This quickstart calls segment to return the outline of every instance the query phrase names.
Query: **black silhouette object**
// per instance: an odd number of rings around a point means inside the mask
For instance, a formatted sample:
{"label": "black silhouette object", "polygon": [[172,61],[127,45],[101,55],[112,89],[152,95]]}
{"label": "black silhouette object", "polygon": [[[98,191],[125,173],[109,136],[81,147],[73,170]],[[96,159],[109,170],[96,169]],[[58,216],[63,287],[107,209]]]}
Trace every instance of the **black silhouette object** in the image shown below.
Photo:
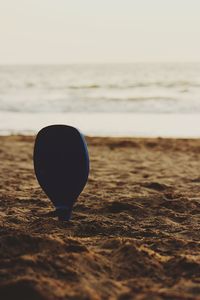
{"label": "black silhouette object", "polygon": [[84,137],[76,128],[65,125],[51,125],[40,130],[36,137],[34,149],[34,166],[36,177],[41,187],[52,202],[56,209],[55,213],[59,218],[61,220],[70,220],[73,205],[76,200],[84,188],[88,178],[89,172],[89,157],[86,143]]}

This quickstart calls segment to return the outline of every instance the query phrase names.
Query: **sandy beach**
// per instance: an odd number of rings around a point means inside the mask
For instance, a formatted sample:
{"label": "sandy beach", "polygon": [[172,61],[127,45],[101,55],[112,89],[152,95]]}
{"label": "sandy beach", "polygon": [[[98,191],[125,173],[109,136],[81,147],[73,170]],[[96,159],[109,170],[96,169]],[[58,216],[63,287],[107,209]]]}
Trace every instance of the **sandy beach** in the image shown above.
{"label": "sandy beach", "polygon": [[88,184],[75,205],[71,222],[61,222],[49,214],[53,208],[50,202],[41,189],[34,176],[32,157],[34,137],[28,136],[0,136],[0,233],[0,299],[5,300],[18,299],[34,300],[95,299],[124,300],[134,299],[138,300],[147,299],[200,299],[200,221],[200,140],[108,138],[87,138],[90,153],[91,169]]}

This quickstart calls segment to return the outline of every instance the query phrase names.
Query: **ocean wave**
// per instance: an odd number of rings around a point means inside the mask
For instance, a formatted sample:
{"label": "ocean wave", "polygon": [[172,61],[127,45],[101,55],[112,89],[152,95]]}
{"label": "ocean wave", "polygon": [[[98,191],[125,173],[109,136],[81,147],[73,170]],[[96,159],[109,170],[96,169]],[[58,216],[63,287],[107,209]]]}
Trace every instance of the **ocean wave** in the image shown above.
{"label": "ocean wave", "polygon": [[160,96],[153,96],[147,97],[149,96],[145,97],[140,96],[138,97],[130,97],[125,100],[130,101],[149,101],[153,100],[158,101],[176,101],[178,100],[176,97],[176,99],[172,97]]}
{"label": "ocean wave", "polygon": [[72,86],[74,85],[67,87],[70,89],[96,89],[101,88],[101,86],[97,84],[92,84],[90,85],[74,86],[76,85]]}
{"label": "ocean wave", "polygon": [[178,89],[187,90],[191,88],[200,88],[200,82],[184,81],[147,81],[131,83],[121,83],[107,84],[103,83],[79,84],[75,85],[67,84],[67,82],[62,84],[58,81],[59,82],[52,82],[51,80],[46,82],[37,81],[33,82],[13,81],[3,82],[5,81],[0,81],[0,91],[16,89],[17,90],[30,90],[28,89],[37,90],[44,90],[48,91],[55,90],[59,91],[60,90],[96,90],[100,89],[107,90],[113,90],[144,89],[152,88],[163,89]]}
{"label": "ocean wave", "polygon": [[178,99],[173,97],[159,96],[139,96],[137,97],[118,98],[114,98],[108,97],[109,98],[103,97],[105,98],[100,98],[99,100],[111,101],[115,102],[130,102],[135,102],[156,101],[176,101],[180,99]]}
{"label": "ocean wave", "polygon": [[200,111],[200,66],[194,65],[171,66],[163,65],[142,65],[112,66],[70,66],[51,66],[47,67],[39,66],[37,68],[29,67],[23,68],[18,66],[10,68],[5,67],[0,69],[0,111],[8,112],[28,112],[32,113],[49,112],[118,112],[152,112],[156,113],[165,112],[193,112]]}
{"label": "ocean wave", "polygon": [[65,86],[59,88],[66,88],[74,90],[95,89],[124,89],[143,88],[159,87],[164,88],[187,88],[191,87],[191,88],[195,87],[199,88],[200,87],[200,83],[196,83],[187,81],[182,81],[166,82],[162,82],[156,81],[158,82],[141,82],[130,84],[114,84],[102,85],[98,84],[82,85],[79,86],[73,85],[67,87]]}

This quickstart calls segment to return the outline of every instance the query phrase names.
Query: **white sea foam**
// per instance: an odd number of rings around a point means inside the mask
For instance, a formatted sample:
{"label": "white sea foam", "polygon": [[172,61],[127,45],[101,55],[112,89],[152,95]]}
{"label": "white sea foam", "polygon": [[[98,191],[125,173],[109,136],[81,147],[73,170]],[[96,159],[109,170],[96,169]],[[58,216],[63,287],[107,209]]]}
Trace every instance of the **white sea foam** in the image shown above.
{"label": "white sea foam", "polygon": [[[110,135],[135,135],[144,133],[146,135],[166,135],[168,130],[169,135],[174,136],[174,131],[179,136],[200,136],[199,131],[189,126],[186,134],[181,130],[176,130],[179,121],[183,122],[183,118],[190,120],[192,115],[197,121],[200,113],[200,64],[127,64],[123,65],[77,65],[55,66],[0,66],[0,133],[7,132],[26,132],[30,130],[34,132],[38,129],[38,124],[42,125],[44,120],[49,120],[49,123],[70,120],[84,128],[87,134]],[[156,119],[160,122],[156,124],[160,128],[159,132],[155,127],[148,126],[148,122]],[[133,130],[136,119],[141,129]],[[106,120],[106,126],[102,126],[98,120]],[[169,123],[171,119],[176,128],[172,129]],[[31,123],[30,129],[26,121],[27,115]],[[112,126],[115,122],[119,117],[121,121]],[[149,127],[147,131],[144,126]],[[164,128],[164,123],[164,119],[166,123]]]}
{"label": "white sea foam", "polygon": [[113,136],[120,137],[124,136],[129,137],[133,136],[142,137],[163,137],[200,138],[200,118],[198,114],[139,114],[127,113],[123,114],[97,113],[77,113],[57,114],[51,113],[47,114],[17,113],[0,113],[1,126],[0,131],[0,135],[15,134],[34,134],[43,127],[52,124],[67,124],[79,128],[84,134],[94,136]]}

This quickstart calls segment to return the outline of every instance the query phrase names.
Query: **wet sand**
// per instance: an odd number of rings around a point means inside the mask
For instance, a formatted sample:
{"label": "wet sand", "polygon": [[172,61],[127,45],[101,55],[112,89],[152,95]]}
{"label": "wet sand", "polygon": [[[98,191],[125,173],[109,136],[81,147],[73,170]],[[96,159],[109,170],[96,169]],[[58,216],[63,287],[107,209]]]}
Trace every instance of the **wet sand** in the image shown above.
{"label": "wet sand", "polygon": [[200,140],[88,138],[88,142],[91,162],[91,172],[87,186],[74,207],[72,222],[61,222],[48,214],[53,208],[50,202],[40,188],[35,178],[32,165],[33,137],[11,136],[9,137],[0,137],[0,248],[0,299],[40,300],[83,299],[116,299],[120,300],[133,299],[200,299]]}

